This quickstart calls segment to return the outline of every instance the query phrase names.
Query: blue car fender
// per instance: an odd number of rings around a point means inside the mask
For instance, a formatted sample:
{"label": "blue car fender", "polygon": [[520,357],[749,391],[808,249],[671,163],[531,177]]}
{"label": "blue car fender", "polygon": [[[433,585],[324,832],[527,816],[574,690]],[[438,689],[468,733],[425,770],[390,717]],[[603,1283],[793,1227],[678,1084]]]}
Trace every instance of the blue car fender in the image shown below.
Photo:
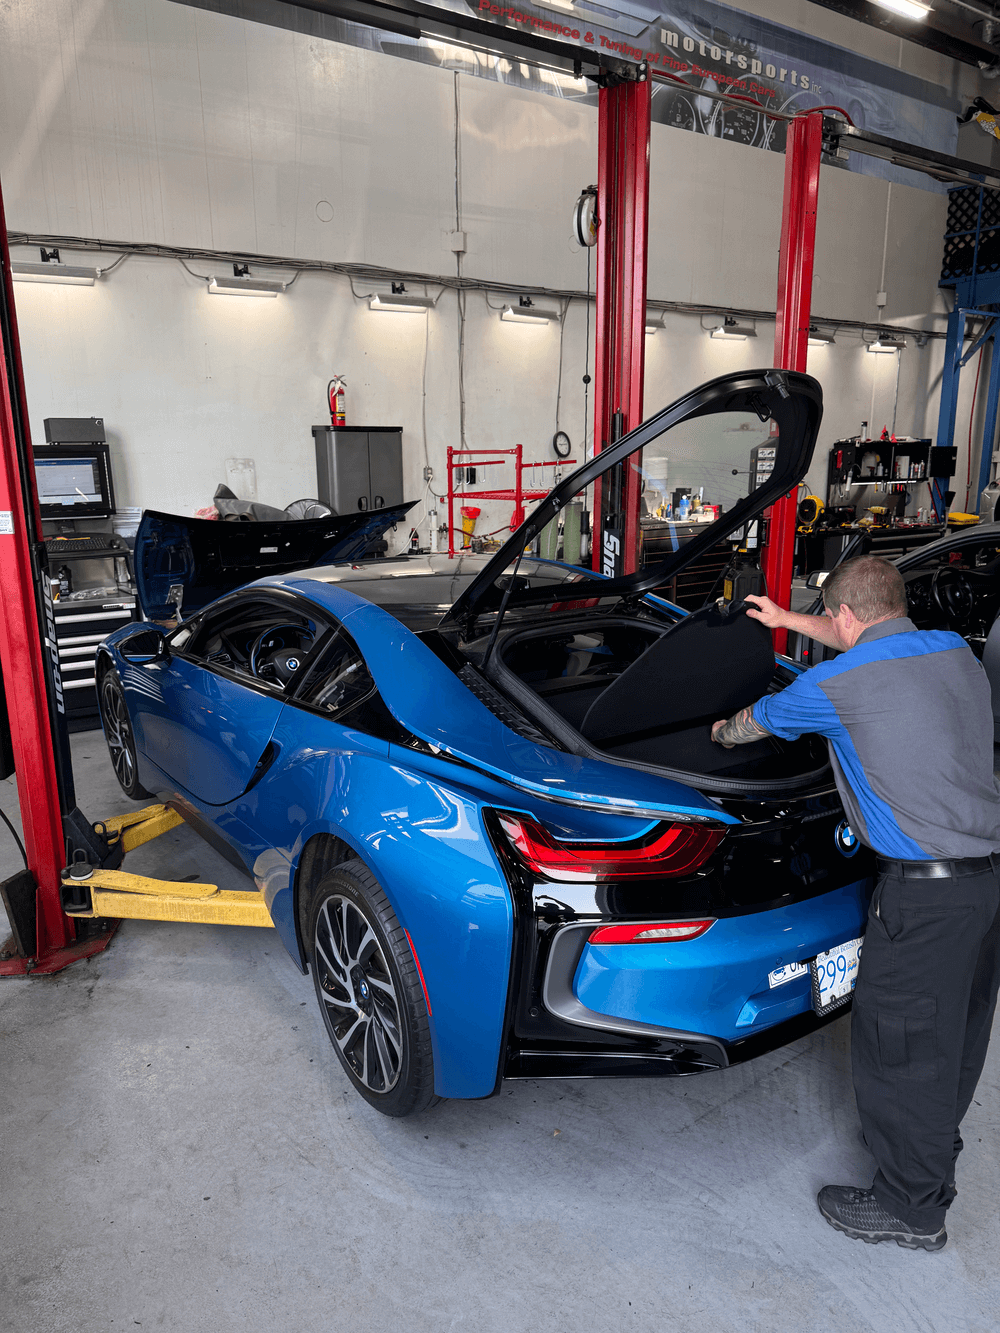
{"label": "blue car fender", "polygon": [[283,751],[273,784],[265,779],[237,804],[237,816],[260,842],[254,871],[277,929],[293,957],[303,963],[296,923],[295,877],[305,848],[316,835],[332,835],[346,844],[376,876],[408,936],[421,970],[429,1007],[437,1094],[468,1099],[491,1095],[497,1081],[511,962],[513,913],[509,890],[482,822],[482,801],[458,783],[429,779],[390,759],[388,744],[342,728],[343,751],[334,754],[309,742],[303,716],[289,708],[273,736]]}

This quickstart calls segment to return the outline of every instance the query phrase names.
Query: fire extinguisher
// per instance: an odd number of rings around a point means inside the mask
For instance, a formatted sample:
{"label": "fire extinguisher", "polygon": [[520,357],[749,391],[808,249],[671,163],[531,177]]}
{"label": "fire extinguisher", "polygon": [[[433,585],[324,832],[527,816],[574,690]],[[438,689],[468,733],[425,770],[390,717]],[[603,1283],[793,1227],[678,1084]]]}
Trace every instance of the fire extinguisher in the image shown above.
{"label": "fire extinguisher", "polygon": [[345,393],[346,381],[341,375],[334,375],[328,385],[328,400],[331,419],[331,424],[335,427],[346,425],[346,410]]}

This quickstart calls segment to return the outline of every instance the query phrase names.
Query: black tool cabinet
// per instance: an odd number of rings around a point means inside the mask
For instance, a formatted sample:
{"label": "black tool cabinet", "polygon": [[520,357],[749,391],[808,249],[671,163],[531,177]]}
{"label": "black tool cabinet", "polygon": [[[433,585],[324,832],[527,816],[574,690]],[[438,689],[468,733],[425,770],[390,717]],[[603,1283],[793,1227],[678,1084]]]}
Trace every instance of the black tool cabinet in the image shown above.
{"label": "black tool cabinet", "polygon": [[95,672],[97,645],[116,629],[137,619],[135,599],[127,595],[117,598],[93,598],[57,601],[54,606],[56,637],[66,716],[72,731],[95,729],[100,725]]}
{"label": "black tool cabinet", "polygon": [[318,499],[332,508],[337,515],[344,515],[403,504],[402,428],[386,426],[312,426],[316,451]]}

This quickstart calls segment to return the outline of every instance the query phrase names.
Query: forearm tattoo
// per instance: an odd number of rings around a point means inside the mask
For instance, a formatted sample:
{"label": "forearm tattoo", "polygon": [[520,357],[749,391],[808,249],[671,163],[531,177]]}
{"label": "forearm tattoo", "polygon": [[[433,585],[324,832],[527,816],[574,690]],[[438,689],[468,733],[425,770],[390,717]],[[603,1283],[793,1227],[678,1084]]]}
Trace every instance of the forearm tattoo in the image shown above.
{"label": "forearm tattoo", "polygon": [[753,720],[753,707],[752,705],[733,715],[715,735],[716,742],[728,746],[750,743],[770,734]]}

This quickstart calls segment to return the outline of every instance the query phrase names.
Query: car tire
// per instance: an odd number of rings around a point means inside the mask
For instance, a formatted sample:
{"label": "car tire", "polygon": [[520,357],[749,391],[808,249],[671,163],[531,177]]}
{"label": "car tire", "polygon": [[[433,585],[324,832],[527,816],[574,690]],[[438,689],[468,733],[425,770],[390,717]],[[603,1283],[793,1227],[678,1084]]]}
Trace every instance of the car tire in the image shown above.
{"label": "car tire", "polygon": [[378,881],[359,858],[338,865],[322,878],[312,895],[307,915],[307,950],[317,996],[328,1036],[351,1083],[370,1105],[387,1116],[402,1117],[422,1112],[436,1100],[428,1010],[421,979],[406,935]]}
{"label": "car tire", "polygon": [[122,683],[116,671],[109,667],[101,676],[98,685],[98,698],[101,720],[110,757],[119,784],[126,795],[135,800],[149,799],[151,794],[139,783],[135,742]]}

